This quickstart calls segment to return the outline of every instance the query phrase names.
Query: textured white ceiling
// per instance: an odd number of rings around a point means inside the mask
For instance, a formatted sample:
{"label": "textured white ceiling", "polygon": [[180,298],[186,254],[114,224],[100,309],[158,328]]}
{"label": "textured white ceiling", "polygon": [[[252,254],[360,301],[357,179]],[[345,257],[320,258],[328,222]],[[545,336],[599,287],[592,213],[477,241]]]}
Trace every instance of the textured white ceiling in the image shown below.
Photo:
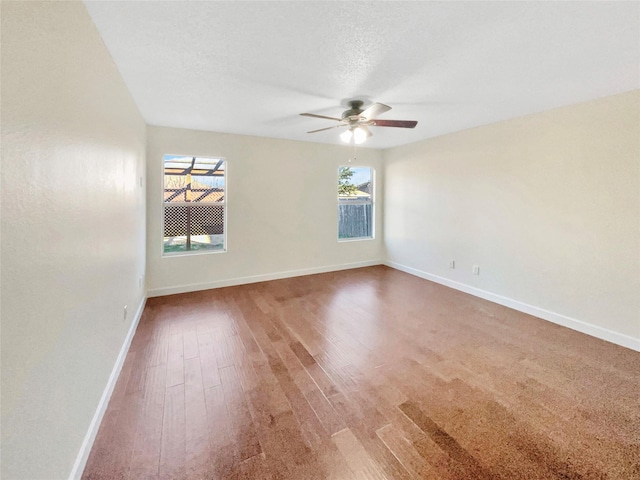
{"label": "textured white ceiling", "polygon": [[339,117],[349,98],[388,104],[394,108],[380,118],[418,120],[416,129],[372,128],[374,135],[364,146],[378,148],[396,146],[447,133],[633,89],[640,88],[640,2],[444,2],[292,1],[282,2],[88,1],[84,2],[148,124],[328,143],[339,143],[339,129],[312,134],[304,132],[332,125],[330,121],[298,116],[301,111]]}

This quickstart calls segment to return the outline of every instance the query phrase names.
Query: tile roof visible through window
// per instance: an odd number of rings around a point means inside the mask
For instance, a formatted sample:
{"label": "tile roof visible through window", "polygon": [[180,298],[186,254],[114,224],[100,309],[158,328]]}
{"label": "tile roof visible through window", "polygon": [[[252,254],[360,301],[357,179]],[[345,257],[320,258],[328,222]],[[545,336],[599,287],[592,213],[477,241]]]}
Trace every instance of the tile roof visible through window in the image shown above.
{"label": "tile roof visible through window", "polygon": [[[224,201],[224,189],[212,187],[193,179],[191,181],[189,190],[186,189],[187,185],[187,176],[181,175],[165,175],[164,203],[192,202],[196,201],[199,203],[211,203]],[[181,190],[184,190],[179,195],[175,195]]]}
{"label": "tile roof visible through window", "polygon": [[[192,189],[191,199],[187,200],[184,195],[180,195],[169,200],[169,198],[176,192],[166,191],[164,193],[164,199],[165,203],[178,203],[188,201],[193,201],[198,198],[200,199],[195,203],[211,203],[224,201],[224,191],[219,189],[210,189]],[[203,196],[206,190],[210,192]]]}

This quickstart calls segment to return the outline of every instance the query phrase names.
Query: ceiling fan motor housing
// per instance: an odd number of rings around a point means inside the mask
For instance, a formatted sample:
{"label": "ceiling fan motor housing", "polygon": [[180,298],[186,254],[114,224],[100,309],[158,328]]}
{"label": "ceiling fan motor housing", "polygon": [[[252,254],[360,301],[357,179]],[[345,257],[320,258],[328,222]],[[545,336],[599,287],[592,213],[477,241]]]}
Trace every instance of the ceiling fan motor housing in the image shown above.
{"label": "ceiling fan motor housing", "polygon": [[363,105],[363,101],[357,100],[353,100],[349,102],[348,103],[351,108],[342,113],[342,117],[341,117],[343,120],[349,117],[358,115],[363,111],[362,107]]}

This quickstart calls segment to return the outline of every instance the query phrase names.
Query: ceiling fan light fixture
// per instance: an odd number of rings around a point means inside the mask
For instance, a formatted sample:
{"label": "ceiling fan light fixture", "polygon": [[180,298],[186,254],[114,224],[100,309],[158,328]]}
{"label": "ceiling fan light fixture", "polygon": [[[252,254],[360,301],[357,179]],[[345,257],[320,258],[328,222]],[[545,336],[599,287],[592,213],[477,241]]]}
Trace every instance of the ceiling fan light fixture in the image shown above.
{"label": "ceiling fan light fixture", "polygon": [[365,130],[359,127],[356,127],[353,132],[354,143],[357,144],[362,144],[367,138],[367,134]]}
{"label": "ceiling fan light fixture", "polygon": [[341,140],[346,143],[348,143],[350,142],[353,135],[351,129],[349,129],[340,134],[340,136]]}

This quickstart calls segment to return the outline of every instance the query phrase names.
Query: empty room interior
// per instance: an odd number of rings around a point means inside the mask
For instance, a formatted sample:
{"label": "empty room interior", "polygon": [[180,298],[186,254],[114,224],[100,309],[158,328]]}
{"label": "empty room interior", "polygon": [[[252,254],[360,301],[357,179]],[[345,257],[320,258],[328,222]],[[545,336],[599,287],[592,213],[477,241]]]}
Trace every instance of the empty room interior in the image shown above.
{"label": "empty room interior", "polygon": [[131,1],[1,1],[1,479],[640,479],[640,2]]}

